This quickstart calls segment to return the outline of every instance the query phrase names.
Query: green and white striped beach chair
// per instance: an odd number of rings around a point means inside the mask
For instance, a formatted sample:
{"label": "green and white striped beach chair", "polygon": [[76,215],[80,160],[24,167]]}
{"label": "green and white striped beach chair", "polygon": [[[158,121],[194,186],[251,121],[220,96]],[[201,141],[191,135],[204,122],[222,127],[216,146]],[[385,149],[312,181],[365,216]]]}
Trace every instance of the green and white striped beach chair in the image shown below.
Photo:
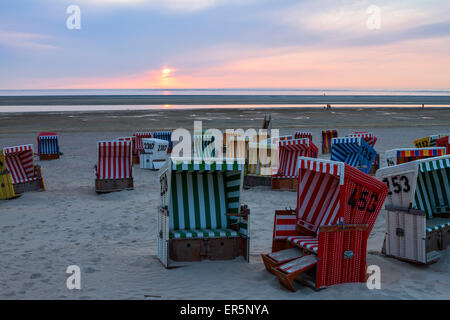
{"label": "green and white striped beach chair", "polygon": [[387,214],[386,219],[386,235],[384,247],[385,254],[407,260],[424,263],[431,263],[440,257],[439,250],[445,250],[450,243],[450,155],[424,159],[389,167],[382,168],[377,171],[377,177],[387,183],[389,189],[389,193],[386,203]]}
{"label": "green and white striped beach chair", "polygon": [[241,196],[243,181],[243,164],[239,163],[234,159],[221,162],[209,162],[202,161],[197,163],[192,160],[171,158],[160,170],[160,176],[161,196],[158,223],[158,257],[166,267],[170,267],[170,262],[189,261],[198,261],[204,259],[218,260],[232,259],[242,255],[248,262],[249,236],[249,211],[245,206],[241,206]]}

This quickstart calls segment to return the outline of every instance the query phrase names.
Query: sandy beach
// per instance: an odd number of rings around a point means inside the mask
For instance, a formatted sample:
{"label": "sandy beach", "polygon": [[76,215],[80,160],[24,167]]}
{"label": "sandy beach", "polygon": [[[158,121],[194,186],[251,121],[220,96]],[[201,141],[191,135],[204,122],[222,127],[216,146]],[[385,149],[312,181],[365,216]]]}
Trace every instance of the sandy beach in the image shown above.
{"label": "sandy beach", "polygon": [[[317,292],[297,284],[298,291],[293,293],[285,289],[274,276],[265,270],[259,254],[270,252],[274,210],[295,206],[297,195],[293,192],[277,192],[263,186],[243,191],[243,201],[251,209],[251,257],[249,265],[241,259],[229,261],[205,261],[170,270],[165,269],[156,258],[156,218],[159,195],[158,173],[134,167],[134,190],[98,195],[94,191],[94,166],[96,162],[96,142],[129,135],[138,130],[157,130],[182,128],[193,129],[193,120],[202,120],[204,128],[260,128],[265,112],[272,113],[272,128],[279,128],[281,134],[289,134],[298,129],[312,131],[314,144],[321,146],[320,130],[338,128],[340,137],[361,128],[372,132],[379,138],[375,148],[380,153],[395,147],[412,147],[414,139],[432,134],[450,131],[450,109],[430,108],[423,110],[416,108],[335,108],[330,111],[297,108],[269,109],[247,109],[110,111],[98,112],[5,113],[0,113],[0,147],[33,143],[36,147],[36,136],[39,131],[55,131],[59,133],[62,158],[54,161],[36,161],[42,168],[47,191],[26,193],[18,199],[0,202],[0,299],[284,299],[450,299],[450,250],[445,251],[437,263],[427,266],[414,265],[379,255],[385,231],[384,210],[379,216],[368,243],[368,265],[378,265],[381,269],[382,290],[369,290],[365,284],[347,284],[334,286]],[[66,286],[66,267],[74,264],[81,267],[81,290],[68,290]]]}

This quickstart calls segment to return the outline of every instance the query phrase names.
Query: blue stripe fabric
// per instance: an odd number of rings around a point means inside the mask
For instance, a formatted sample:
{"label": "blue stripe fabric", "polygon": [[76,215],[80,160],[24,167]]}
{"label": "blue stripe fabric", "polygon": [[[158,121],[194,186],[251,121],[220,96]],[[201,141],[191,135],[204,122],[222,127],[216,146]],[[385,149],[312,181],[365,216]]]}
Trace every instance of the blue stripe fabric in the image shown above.
{"label": "blue stripe fabric", "polygon": [[59,150],[58,137],[56,136],[42,136],[40,137],[39,138],[39,153],[40,155],[45,154],[59,154]]}
{"label": "blue stripe fabric", "polygon": [[373,147],[368,144],[365,140],[360,137],[345,137],[341,138],[332,138],[331,160],[343,162],[347,164],[357,168],[363,172],[368,173],[375,159],[376,153]]}
{"label": "blue stripe fabric", "polygon": [[171,141],[172,132],[170,131],[160,131],[158,132],[154,132],[153,134],[153,138],[155,138],[168,141],[169,143],[169,148],[173,148],[172,139]]}

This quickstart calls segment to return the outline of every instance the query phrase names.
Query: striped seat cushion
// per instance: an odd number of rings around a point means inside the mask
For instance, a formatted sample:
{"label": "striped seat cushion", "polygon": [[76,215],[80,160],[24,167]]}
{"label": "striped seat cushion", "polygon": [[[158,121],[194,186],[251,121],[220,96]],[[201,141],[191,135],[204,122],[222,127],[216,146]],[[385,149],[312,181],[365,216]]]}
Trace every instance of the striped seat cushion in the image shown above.
{"label": "striped seat cushion", "polygon": [[170,238],[173,239],[199,238],[225,237],[235,237],[239,236],[238,232],[230,229],[195,229],[193,230],[171,230],[169,234]]}
{"label": "striped seat cushion", "polygon": [[309,236],[290,236],[292,237],[288,237],[288,241],[297,246],[303,248],[310,250],[316,253],[317,255],[318,249],[318,239],[317,237]]}

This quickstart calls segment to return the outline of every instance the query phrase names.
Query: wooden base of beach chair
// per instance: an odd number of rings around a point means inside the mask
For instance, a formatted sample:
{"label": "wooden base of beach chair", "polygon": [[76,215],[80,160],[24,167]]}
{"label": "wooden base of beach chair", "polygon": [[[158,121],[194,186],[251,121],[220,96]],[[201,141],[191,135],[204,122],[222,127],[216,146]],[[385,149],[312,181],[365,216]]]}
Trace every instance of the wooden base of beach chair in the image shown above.
{"label": "wooden base of beach chair", "polygon": [[58,154],[41,154],[43,155],[39,155],[39,159],[42,161],[51,160],[59,159],[60,157],[60,155]]}
{"label": "wooden base of beach chair", "polygon": [[132,158],[132,163],[135,164],[140,164],[140,156],[138,155],[133,155]]}
{"label": "wooden base of beach chair", "polygon": [[302,256],[303,254],[301,249],[297,247],[295,248],[291,248],[268,254],[261,254],[262,259],[265,266],[265,267],[269,272],[274,273],[273,268],[275,268],[285,263],[298,258]]}
{"label": "wooden base of beach chair", "polygon": [[132,178],[128,178],[126,179],[96,179],[95,184],[95,191],[98,193],[104,193],[120,191],[125,190],[133,190],[134,188],[133,183],[133,179]]}
{"label": "wooden base of beach chair", "polygon": [[244,185],[245,187],[264,186],[271,186],[272,184],[271,177],[253,176],[245,176],[244,179]]}
{"label": "wooden base of beach chair", "polygon": [[446,227],[441,229],[441,236],[442,246],[442,250],[446,250],[450,244],[450,226],[448,226]]}
{"label": "wooden base of beach chair", "polygon": [[286,179],[278,178],[272,178],[272,188],[273,190],[286,191],[297,191],[298,185],[298,179],[296,178],[284,178]]}
{"label": "wooden base of beach chair", "polygon": [[372,165],[369,171],[370,176],[371,175],[375,175],[377,170],[379,169],[380,165],[379,166],[380,160],[380,155],[377,153],[373,164]]}
{"label": "wooden base of beach chair", "polygon": [[22,183],[14,184],[13,186],[15,195],[20,194],[27,192],[38,191],[45,191],[45,187],[44,182],[42,178],[39,179],[34,181]]}
{"label": "wooden base of beach chair", "polygon": [[426,237],[426,253],[434,251],[442,250],[442,247],[441,234],[440,230],[433,230],[435,231],[427,232]]}
{"label": "wooden base of beach chair", "polygon": [[212,260],[230,260],[242,255],[247,249],[243,247],[244,243],[241,237],[230,237],[228,238],[217,238],[195,239],[171,239],[169,242],[169,258],[174,261],[179,262],[201,261],[205,259]]}
{"label": "wooden base of beach chair", "polygon": [[294,292],[296,292],[296,289],[293,283],[294,281],[300,274],[309,270],[316,266],[318,259],[315,255],[306,255],[281,265],[273,269],[273,273],[277,276],[280,282],[289,289]]}
{"label": "wooden base of beach chair", "polygon": [[12,183],[12,179],[10,174],[9,171],[5,171],[0,173],[0,200],[7,200],[14,199],[20,196],[22,194],[16,194]]}

